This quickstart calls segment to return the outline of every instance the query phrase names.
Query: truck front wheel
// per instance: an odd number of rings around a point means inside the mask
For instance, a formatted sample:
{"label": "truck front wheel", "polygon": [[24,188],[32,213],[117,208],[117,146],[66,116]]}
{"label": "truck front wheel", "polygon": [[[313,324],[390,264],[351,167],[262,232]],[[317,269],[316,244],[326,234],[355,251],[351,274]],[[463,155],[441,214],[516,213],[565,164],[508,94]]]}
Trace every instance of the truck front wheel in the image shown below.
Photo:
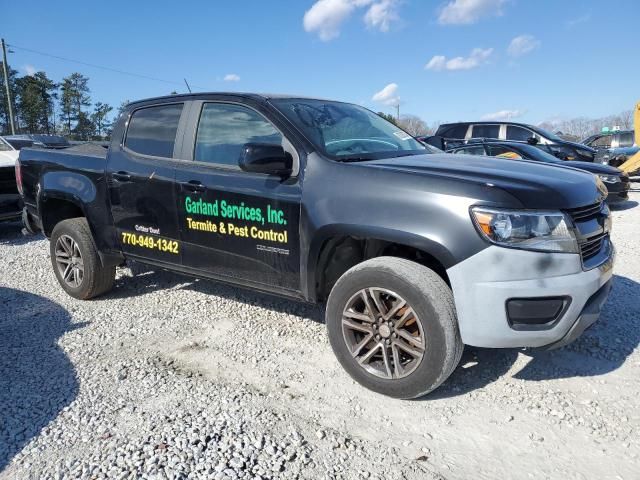
{"label": "truck front wheel", "polygon": [[115,267],[104,267],[101,262],[86,219],[82,218],[73,218],[62,221],[54,227],[50,240],[50,249],[52,265],[58,281],[64,290],[72,297],[83,300],[93,298],[107,292],[112,288],[115,278]]}
{"label": "truck front wheel", "polygon": [[433,270],[411,261],[394,257],[378,257],[356,265],[341,276],[331,291],[327,304],[326,321],[331,345],[341,365],[358,383],[376,392],[396,398],[408,399],[420,397],[434,390],[453,372],[461,358],[463,347],[459,334],[451,289]]}

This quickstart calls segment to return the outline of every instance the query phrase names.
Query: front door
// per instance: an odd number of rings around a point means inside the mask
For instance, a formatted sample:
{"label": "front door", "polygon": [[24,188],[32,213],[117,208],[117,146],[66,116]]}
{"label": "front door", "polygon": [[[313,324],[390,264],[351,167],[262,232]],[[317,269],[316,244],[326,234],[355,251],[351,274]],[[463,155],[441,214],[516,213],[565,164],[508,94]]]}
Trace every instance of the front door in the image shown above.
{"label": "front door", "polygon": [[183,265],[203,274],[250,285],[260,284],[268,289],[300,291],[299,224],[301,189],[297,176],[286,179],[269,175],[243,172],[237,165],[243,146],[247,143],[289,144],[281,133],[264,116],[248,106],[234,103],[207,102],[199,105],[199,119],[193,140],[193,161],[182,163],[176,173],[176,193],[183,251]]}
{"label": "front door", "polygon": [[110,151],[107,171],[111,208],[117,235],[125,255],[156,262],[180,264],[181,251],[179,243],[180,237],[176,208],[175,187],[175,169],[174,151],[178,129],[184,105],[179,103],[145,107],[133,111],[122,146],[116,146]]}

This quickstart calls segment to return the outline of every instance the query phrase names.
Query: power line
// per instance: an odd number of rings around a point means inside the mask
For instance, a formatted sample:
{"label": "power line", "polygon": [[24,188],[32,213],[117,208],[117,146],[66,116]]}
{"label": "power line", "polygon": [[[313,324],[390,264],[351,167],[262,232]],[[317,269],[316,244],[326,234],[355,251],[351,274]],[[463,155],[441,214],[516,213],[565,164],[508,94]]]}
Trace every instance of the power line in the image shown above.
{"label": "power line", "polygon": [[[114,68],[91,63],[51,54],[36,50],[11,44],[7,44],[9,47],[28,52],[56,59],[64,61],[78,64],[107,71],[144,79],[161,82],[169,84],[183,86],[182,82],[168,80],[150,76],[127,71]],[[207,90],[207,87],[192,85],[196,88],[204,90]]]}

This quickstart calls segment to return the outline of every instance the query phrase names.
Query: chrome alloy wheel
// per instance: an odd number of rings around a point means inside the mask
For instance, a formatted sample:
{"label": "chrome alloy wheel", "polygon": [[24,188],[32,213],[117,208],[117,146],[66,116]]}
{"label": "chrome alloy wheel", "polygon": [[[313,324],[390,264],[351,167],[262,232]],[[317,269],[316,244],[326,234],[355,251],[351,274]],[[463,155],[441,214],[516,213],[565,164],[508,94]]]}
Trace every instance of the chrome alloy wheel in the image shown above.
{"label": "chrome alloy wheel", "polygon": [[58,270],[63,281],[70,287],[77,288],[81,285],[84,277],[84,265],[81,253],[77,243],[74,239],[67,235],[62,235],[56,240],[55,251],[55,259]]}
{"label": "chrome alloy wheel", "polygon": [[368,372],[383,379],[397,379],[405,377],[413,372],[421,362],[425,353],[425,343],[424,332],[416,314],[406,300],[394,292],[382,288],[370,287],[359,291],[349,299],[342,313],[342,330],[344,339],[352,357]]}

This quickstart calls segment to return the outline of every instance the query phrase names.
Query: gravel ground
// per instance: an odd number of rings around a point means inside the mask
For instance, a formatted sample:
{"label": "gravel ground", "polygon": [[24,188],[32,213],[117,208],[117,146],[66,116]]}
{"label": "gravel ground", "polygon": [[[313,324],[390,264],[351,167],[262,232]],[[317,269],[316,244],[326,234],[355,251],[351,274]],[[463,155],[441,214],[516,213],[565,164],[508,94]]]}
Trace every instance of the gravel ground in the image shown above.
{"label": "gravel ground", "polygon": [[17,223],[0,225],[0,478],[62,478],[365,479],[478,479],[491,478],[634,479],[640,476],[640,260],[638,254],[640,231],[640,189],[636,187],[630,202],[614,212],[614,238],[618,251],[615,286],[599,322],[574,344],[555,352],[467,349],[456,372],[437,392],[420,401],[398,401],[359,388],[340,368],[329,347],[319,308],[134,265],[119,270],[116,288],[102,299],[82,303],[65,295],[56,282],[49,262],[48,243],[41,237],[21,237]]}

